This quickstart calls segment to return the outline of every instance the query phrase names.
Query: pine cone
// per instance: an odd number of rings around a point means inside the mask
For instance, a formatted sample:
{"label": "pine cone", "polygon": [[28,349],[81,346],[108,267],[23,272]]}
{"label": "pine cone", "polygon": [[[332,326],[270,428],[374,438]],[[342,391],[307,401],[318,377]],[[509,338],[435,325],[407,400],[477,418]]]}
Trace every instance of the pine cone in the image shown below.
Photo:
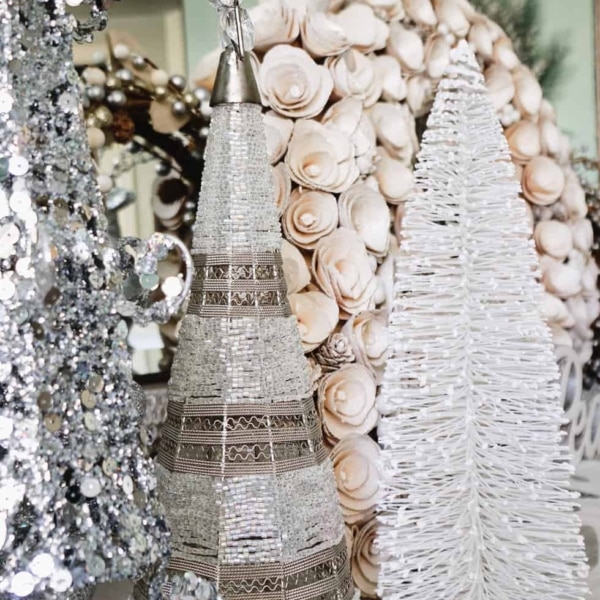
{"label": "pine cone", "polygon": [[311,391],[315,392],[318,387],[320,381],[323,374],[323,370],[321,365],[312,357],[308,357],[307,360],[310,372],[311,384]]}
{"label": "pine cone", "polygon": [[355,356],[348,338],[342,333],[333,333],[327,339],[313,354],[318,363],[322,366],[324,371],[331,371],[336,370],[345,364],[351,363],[355,361]]}
{"label": "pine cone", "polygon": [[132,139],[135,133],[135,123],[129,114],[123,110],[118,110],[113,115],[113,135],[115,140],[119,143],[126,143]]}

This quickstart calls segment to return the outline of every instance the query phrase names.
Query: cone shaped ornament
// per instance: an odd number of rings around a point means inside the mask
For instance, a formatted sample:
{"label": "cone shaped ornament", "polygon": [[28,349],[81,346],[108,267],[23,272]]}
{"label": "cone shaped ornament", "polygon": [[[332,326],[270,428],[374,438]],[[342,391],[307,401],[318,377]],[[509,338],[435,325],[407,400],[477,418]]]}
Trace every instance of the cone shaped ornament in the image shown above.
{"label": "cone shaped ornament", "polygon": [[386,367],[379,407],[382,415],[379,427],[384,480],[377,545],[381,563],[378,594],[385,600],[450,600],[583,599],[586,594],[586,566],[579,521],[568,485],[572,468],[559,431],[563,417],[559,397],[558,374],[550,332],[541,315],[542,288],[534,278],[538,265],[529,225],[505,139],[475,58],[466,42],[461,42],[439,87],[421,147],[416,173],[416,191],[408,201],[403,222],[403,239],[396,266],[395,295],[390,327],[394,352]]}
{"label": "cone shaped ornament", "polygon": [[[159,489],[172,533],[171,573],[189,571],[215,582],[224,600],[248,598],[342,600],[353,597],[343,525],[339,511],[332,471],[314,407],[307,367],[294,317],[288,304],[280,252],[281,236],[273,195],[260,105],[251,103],[228,102],[233,91],[257,89],[248,80],[233,86],[230,80],[213,112],[192,252],[196,274],[169,387],[168,417],[158,458]],[[228,55],[218,76],[232,78]],[[253,77],[251,70],[237,66],[238,77]],[[136,598],[144,598],[143,590],[137,589]]]}

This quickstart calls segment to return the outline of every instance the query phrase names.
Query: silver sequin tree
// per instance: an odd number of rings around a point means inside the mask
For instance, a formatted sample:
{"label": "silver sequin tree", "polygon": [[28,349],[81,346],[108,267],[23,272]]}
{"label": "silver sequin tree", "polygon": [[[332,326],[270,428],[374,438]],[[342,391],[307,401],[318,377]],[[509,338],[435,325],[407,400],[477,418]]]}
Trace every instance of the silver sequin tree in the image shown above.
{"label": "silver sequin tree", "polygon": [[542,288],[535,278],[538,261],[507,145],[476,61],[466,42],[461,42],[439,87],[422,144],[416,171],[416,190],[408,201],[403,221],[403,239],[396,267],[395,296],[390,328],[394,352],[386,367],[379,405],[382,416],[378,431],[382,449],[384,483],[377,543],[381,565],[379,593],[384,600],[448,600],[583,599],[587,593],[585,556],[572,494],[567,490],[572,469],[567,446],[561,444],[562,409],[551,334],[541,315]]}
{"label": "silver sequin tree", "polygon": [[[337,501],[333,475],[312,398],[311,385],[295,319],[290,310],[282,268],[280,228],[274,203],[259,96],[249,59],[243,56],[239,39],[223,52],[212,102],[214,106],[192,251],[196,274],[169,385],[168,415],[158,456],[159,490],[172,532],[171,575],[189,571],[214,582],[225,600],[248,598],[345,600],[353,596],[343,524]],[[144,586],[137,586],[135,598],[145,599]],[[233,25],[225,9],[223,19]]]}
{"label": "silver sequin tree", "polygon": [[47,293],[48,267],[44,263],[44,224],[40,223],[34,206],[31,185],[32,169],[27,150],[26,119],[19,91],[15,86],[10,66],[23,58],[18,7],[12,0],[0,0],[0,562],[2,566],[0,580],[0,596],[24,597],[32,593],[39,584],[61,589],[71,576],[62,566],[56,549],[57,541],[65,538],[65,528],[54,522],[48,502],[56,490],[46,453],[53,444],[53,435],[43,427],[38,404],[38,391],[44,383],[45,356],[38,350],[36,340],[39,334],[39,324],[47,318],[43,297]]}
{"label": "silver sequin tree", "polygon": [[[39,280],[43,283],[43,316],[23,313],[20,328],[28,334],[26,351],[39,362],[36,378],[20,382],[21,392],[37,403],[42,427],[38,451],[47,487],[41,500],[56,526],[50,529],[25,515],[19,524],[30,540],[47,539],[51,556],[60,563],[48,581],[39,576],[35,569],[37,555],[33,550],[17,564],[5,560],[1,579],[11,598],[42,594],[44,598],[62,597],[71,586],[78,588],[98,582],[136,578],[168,553],[166,526],[156,498],[154,470],[140,440],[138,417],[132,396],[131,362],[126,340],[128,328],[124,318],[138,315],[138,308],[125,298],[122,291],[124,272],[139,278],[138,285],[149,292],[157,286],[156,264],[171,249],[172,243],[162,236],[154,237],[138,261],[113,247],[108,235],[102,198],[98,190],[80,107],[79,82],[72,59],[73,19],[66,13],[64,0],[15,3],[21,55],[10,64],[26,134],[20,151],[30,166],[30,193],[37,216],[45,225],[48,264],[41,263]],[[172,282],[164,290],[168,300],[145,313],[164,317],[181,302],[177,295],[186,286]],[[18,351],[7,358],[13,374],[23,355]],[[150,597],[159,597],[158,585],[154,585]]]}

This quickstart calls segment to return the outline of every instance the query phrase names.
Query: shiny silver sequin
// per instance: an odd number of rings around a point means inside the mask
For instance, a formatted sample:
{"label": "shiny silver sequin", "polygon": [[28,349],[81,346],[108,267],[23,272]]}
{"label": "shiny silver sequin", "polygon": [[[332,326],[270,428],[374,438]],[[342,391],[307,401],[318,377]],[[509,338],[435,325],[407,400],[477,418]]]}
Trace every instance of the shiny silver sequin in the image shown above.
{"label": "shiny silver sequin", "polygon": [[36,576],[42,578],[49,577],[53,572],[55,568],[55,562],[53,556],[47,553],[41,553],[34,557],[29,566],[30,571]]}
{"label": "shiny silver sequin", "polygon": [[145,274],[140,276],[140,282],[143,288],[150,290],[153,290],[157,288],[159,284],[159,279],[158,275],[154,274]]}
{"label": "shiny silver sequin", "polygon": [[0,416],[0,440],[5,440],[9,438],[12,433],[14,428],[14,424],[13,420],[9,418],[4,416]]}
{"label": "shiny silver sequin", "polygon": [[9,113],[12,109],[14,102],[13,96],[6,90],[2,90],[0,93],[0,113],[4,114]]}
{"label": "shiny silver sequin", "polygon": [[28,172],[29,168],[29,163],[27,159],[22,156],[15,155],[9,158],[9,171],[11,175],[18,176],[23,176]]}
{"label": "shiny silver sequin", "polygon": [[96,431],[98,427],[98,422],[94,414],[90,413],[86,413],[84,416],[84,423],[87,430],[92,431]]}
{"label": "shiny silver sequin", "polygon": [[94,409],[97,403],[95,396],[88,390],[84,390],[81,394],[81,401],[83,406],[88,409]]}
{"label": "shiny silver sequin", "polygon": [[100,557],[94,554],[88,561],[88,569],[91,575],[95,577],[100,577],[104,573],[106,566],[104,560]]}
{"label": "shiny silver sequin", "polygon": [[89,378],[87,386],[91,392],[98,393],[102,391],[104,387],[104,382],[101,376],[94,374]]}
{"label": "shiny silver sequin", "polygon": [[12,365],[9,363],[0,363],[0,383],[2,383],[6,381],[10,375],[12,370]]}
{"label": "shiny silver sequin", "polygon": [[28,571],[21,571],[13,576],[10,586],[10,592],[19,598],[23,598],[29,596],[34,591],[36,582],[33,576]]}
{"label": "shiny silver sequin", "polygon": [[0,279],[0,300],[9,300],[14,296],[16,292],[16,288],[15,284],[11,280],[6,277]]}
{"label": "shiny silver sequin", "polygon": [[90,477],[86,477],[82,479],[80,486],[80,490],[83,495],[88,498],[93,498],[99,495],[101,491],[101,485],[97,478]]}
{"label": "shiny silver sequin", "polygon": [[10,207],[15,213],[20,214],[25,212],[31,209],[32,203],[31,196],[25,191],[16,191],[10,196],[9,205]]}
{"label": "shiny silver sequin", "polygon": [[72,577],[69,571],[65,569],[57,569],[53,574],[50,579],[50,586],[57,592],[65,592],[71,587],[72,581]]}
{"label": "shiny silver sequin", "polygon": [[130,476],[127,475],[123,477],[122,484],[123,491],[127,494],[132,494],[134,489],[134,486],[133,481]]}

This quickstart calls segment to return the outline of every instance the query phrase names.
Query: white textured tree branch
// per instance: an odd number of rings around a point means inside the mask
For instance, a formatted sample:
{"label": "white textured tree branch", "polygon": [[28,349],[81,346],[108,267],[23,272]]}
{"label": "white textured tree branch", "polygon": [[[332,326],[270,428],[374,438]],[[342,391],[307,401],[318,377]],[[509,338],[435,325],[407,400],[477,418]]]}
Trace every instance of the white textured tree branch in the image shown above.
{"label": "white textured tree branch", "polygon": [[380,401],[381,423],[379,428],[385,484],[377,545],[383,558],[378,590],[384,599],[537,600],[574,600],[585,597],[586,564],[573,495],[567,489],[571,469],[567,447],[561,444],[558,375],[550,333],[540,314],[541,288],[536,281],[537,260],[508,149],[475,59],[464,41],[456,51],[436,97],[416,169],[416,191],[408,203],[403,225],[404,238],[396,267],[395,301],[391,320],[394,354],[386,369]]}

